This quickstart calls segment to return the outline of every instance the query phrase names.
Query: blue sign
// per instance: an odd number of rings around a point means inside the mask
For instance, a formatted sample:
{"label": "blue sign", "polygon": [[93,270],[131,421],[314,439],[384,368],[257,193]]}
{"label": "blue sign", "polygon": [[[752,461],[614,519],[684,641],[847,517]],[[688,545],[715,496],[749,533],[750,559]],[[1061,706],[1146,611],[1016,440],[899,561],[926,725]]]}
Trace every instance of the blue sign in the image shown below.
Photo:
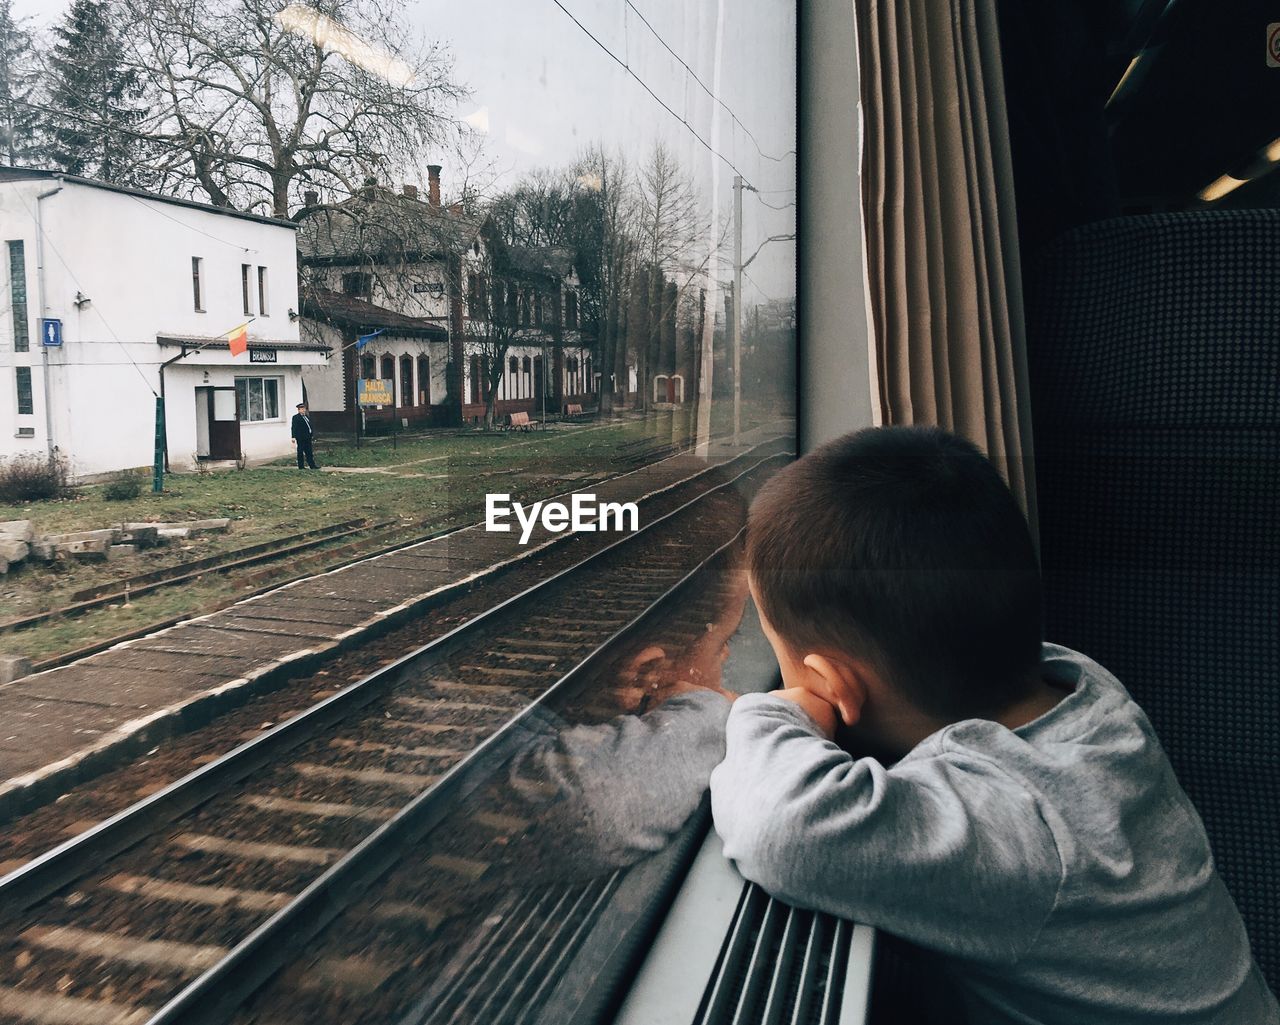
{"label": "blue sign", "polygon": [[62,323],[60,319],[41,319],[42,344],[47,347],[62,347]]}

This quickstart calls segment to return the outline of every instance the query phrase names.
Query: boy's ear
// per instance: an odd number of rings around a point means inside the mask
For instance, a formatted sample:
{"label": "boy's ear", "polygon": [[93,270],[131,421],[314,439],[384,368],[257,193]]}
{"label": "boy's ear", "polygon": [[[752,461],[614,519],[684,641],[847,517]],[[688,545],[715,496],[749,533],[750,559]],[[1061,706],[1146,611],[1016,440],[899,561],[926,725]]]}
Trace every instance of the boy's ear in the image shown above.
{"label": "boy's ear", "polygon": [[867,688],[860,674],[854,666],[840,658],[833,658],[817,653],[809,653],[801,664],[824,680],[826,694],[830,695],[844,725],[852,726],[860,719],[863,706],[867,698]]}

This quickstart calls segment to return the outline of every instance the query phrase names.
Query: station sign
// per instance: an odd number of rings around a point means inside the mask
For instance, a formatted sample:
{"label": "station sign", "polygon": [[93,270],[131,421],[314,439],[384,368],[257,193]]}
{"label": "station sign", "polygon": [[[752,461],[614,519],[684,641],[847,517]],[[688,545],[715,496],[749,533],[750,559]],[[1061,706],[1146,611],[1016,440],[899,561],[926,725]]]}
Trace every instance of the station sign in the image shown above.
{"label": "station sign", "polygon": [[392,381],[385,379],[360,379],[358,383],[358,401],[360,405],[390,406],[394,405],[392,390]]}
{"label": "station sign", "polygon": [[250,363],[277,363],[277,350],[269,348],[258,348],[250,347],[249,351]]}

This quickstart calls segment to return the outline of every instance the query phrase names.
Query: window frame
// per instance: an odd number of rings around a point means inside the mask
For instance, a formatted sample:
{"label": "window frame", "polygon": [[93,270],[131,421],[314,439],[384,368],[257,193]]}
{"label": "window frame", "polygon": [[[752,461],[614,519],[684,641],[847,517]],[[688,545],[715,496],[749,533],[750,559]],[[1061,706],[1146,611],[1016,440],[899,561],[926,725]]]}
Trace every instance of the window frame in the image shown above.
{"label": "window frame", "polygon": [[[282,403],[284,389],[282,376],[274,375],[238,375],[233,378],[238,408],[237,414],[240,425],[283,422]],[[258,382],[260,386],[261,406],[263,415],[256,418],[252,416],[252,382]],[[266,398],[267,382],[272,382],[275,398],[275,416],[265,416],[267,405]]]}
{"label": "window frame", "polygon": [[269,290],[268,267],[260,265],[257,268],[258,312],[259,317],[269,317],[269,304],[268,300]]}
{"label": "window frame", "polygon": [[193,311],[199,313],[207,312],[204,303],[205,296],[204,277],[204,258],[192,255]]}
{"label": "window frame", "polygon": [[8,240],[7,246],[9,263],[10,302],[13,330],[13,352],[30,352],[29,293],[27,283],[25,252],[25,240]]}
{"label": "window frame", "polygon": [[[33,376],[31,366],[15,366],[15,392],[17,415],[22,416],[34,416]],[[24,377],[25,379],[25,410],[24,407]]]}
{"label": "window frame", "polygon": [[252,300],[251,279],[252,265],[248,264],[241,264],[242,276],[242,290],[243,312],[246,317],[252,317],[254,313],[252,306]]}

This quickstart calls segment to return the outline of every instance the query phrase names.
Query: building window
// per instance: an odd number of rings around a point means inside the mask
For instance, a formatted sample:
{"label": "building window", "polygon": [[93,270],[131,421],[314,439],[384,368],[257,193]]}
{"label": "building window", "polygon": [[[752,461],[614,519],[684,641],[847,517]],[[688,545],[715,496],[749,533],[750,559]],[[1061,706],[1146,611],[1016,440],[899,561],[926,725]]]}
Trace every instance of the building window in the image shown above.
{"label": "building window", "polygon": [[341,281],[342,292],[347,295],[360,298],[369,299],[372,294],[372,274],[368,272],[350,272],[342,274]]}
{"label": "building window", "polygon": [[15,367],[16,376],[17,412],[23,415],[33,415],[32,378],[31,367]]}
{"label": "building window", "polygon": [[509,367],[510,373],[514,374],[518,373],[519,364],[518,357],[512,355],[509,360]]}
{"label": "building window", "polygon": [[526,356],[523,359],[523,372],[529,375],[532,371],[532,365],[530,357]]}
{"label": "building window", "polygon": [[259,316],[268,316],[268,279],[267,268],[260,265],[257,269],[258,301]]}
{"label": "building window", "polygon": [[413,359],[408,355],[403,355],[400,361],[401,382],[400,380],[401,407],[414,407],[413,368]]}
{"label": "building window", "polygon": [[29,336],[24,241],[8,241],[12,316],[15,353],[29,351]]}
{"label": "building window", "polygon": [[203,260],[199,257],[192,257],[193,308],[197,312],[204,312],[203,297]]}
{"label": "building window", "polygon": [[386,355],[381,358],[381,378],[387,380],[394,380],[395,363],[394,359],[391,355]]}
{"label": "building window", "polygon": [[425,407],[430,405],[430,370],[429,357],[425,355],[420,355],[417,360],[419,405]]}
{"label": "building window", "polygon": [[240,420],[242,422],[258,422],[279,419],[279,378],[245,377],[236,377],[235,382]]}
{"label": "building window", "polygon": [[252,316],[253,314],[251,291],[251,277],[252,269],[251,265],[242,265],[242,290],[243,310],[244,316]]}
{"label": "building window", "polygon": [[366,380],[371,380],[377,378],[375,357],[371,355],[366,355],[361,357],[361,371],[360,378]]}
{"label": "building window", "polygon": [[577,327],[577,294],[569,291],[566,295],[566,325],[569,329],[573,329]]}

